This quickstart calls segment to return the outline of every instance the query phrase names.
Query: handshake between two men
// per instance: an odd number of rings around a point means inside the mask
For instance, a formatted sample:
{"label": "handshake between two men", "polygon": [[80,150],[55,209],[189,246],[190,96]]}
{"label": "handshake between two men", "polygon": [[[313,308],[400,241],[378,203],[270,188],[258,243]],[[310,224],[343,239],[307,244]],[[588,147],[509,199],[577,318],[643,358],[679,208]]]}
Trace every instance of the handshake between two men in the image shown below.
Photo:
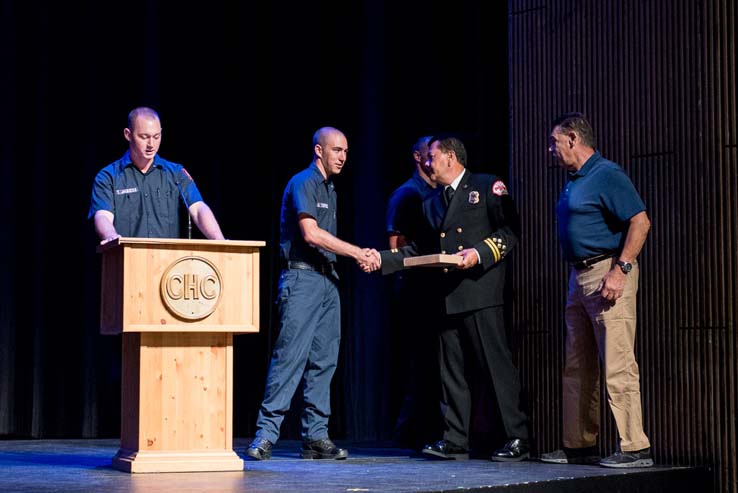
{"label": "handshake between two men", "polygon": [[[389,255],[398,255],[401,259],[417,256],[414,250],[394,249],[380,252],[373,248],[363,248],[360,255],[356,259],[357,265],[366,273],[370,273],[379,270],[382,265],[382,254]],[[476,249],[470,248],[461,251],[455,254],[459,259],[455,267],[461,270],[469,269],[480,263],[480,256]],[[398,269],[392,269],[393,272]]]}
{"label": "handshake between two men", "polygon": [[370,248],[362,248],[360,255],[356,259],[357,264],[361,270],[367,273],[378,271],[381,267],[381,254],[376,249]]}

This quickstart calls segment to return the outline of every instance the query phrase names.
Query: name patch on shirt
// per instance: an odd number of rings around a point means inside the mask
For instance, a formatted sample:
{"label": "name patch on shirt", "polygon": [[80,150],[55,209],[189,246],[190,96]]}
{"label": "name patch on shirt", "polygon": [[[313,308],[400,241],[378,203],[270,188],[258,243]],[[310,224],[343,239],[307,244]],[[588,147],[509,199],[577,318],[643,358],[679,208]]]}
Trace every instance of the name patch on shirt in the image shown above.
{"label": "name patch on shirt", "polygon": [[322,208],[327,209],[329,208],[329,204],[325,203],[318,202],[317,205],[316,203],[317,208]]}
{"label": "name patch on shirt", "polygon": [[116,195],[123,195],[137,192],[139,191],[137,187],[133,187],[135,188],[120,189],[115,191]]}

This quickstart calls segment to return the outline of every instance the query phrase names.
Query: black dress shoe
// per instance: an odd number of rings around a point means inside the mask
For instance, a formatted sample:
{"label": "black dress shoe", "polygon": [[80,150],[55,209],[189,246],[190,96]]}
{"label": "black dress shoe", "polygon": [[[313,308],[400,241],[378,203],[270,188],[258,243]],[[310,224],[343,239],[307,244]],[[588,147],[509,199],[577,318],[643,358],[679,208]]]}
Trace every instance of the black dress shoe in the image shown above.
{"label": "black dress shoe", "polygon": [[327,459],[342,460],[347,458],[349,454],[346,449],[338,448],[328,437],[323,439],[307,442],[303,442],[301,453],[301,457],[304,459]]}
{"label": "black dress shoe", "polygon": [[273,444],[268,440],[264,438],[256,437],[245,451],[246,455],[247,455],[255,460],[266,460],[271,458],[272,454],[272,448]]}
{"label": "black dress shoe", "polygon": [[493,461],[506,462],[513,462],[520,461],[530,458],[529,449],[529,444],[527,440],[516,438],[510,440],[500,449],[493,452],[491,459]]}
{"label": "black dress shoe", "polygon": [[422,454],[430,456],[433,458],[439,458],[447,460],[469,460],[469,451],[446,440],[441,440],[433,444],[426,445],[422,450]]}

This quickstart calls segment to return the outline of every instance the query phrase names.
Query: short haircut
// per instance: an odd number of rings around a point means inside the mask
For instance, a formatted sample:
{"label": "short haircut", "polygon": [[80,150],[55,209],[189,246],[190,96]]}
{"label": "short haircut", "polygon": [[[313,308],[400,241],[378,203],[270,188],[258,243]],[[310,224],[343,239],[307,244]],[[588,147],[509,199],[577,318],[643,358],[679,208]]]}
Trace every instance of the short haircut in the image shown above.
{"label": "short haircut", "polygon": [[552,121],[552,129],[560,126],[561,132],[575,132],[581,139],[583,144],[596,149],[596,141],[592,127],[584,114],[577,112],[569,112],[560,115]]}
{"label": "short haircut", "polygon": [[434,142],[438,142],[439,148],[444,152],[453,151],[455,154],[458,161],[464,166],[466,166],[467,156],[466,148],[461,140],[457,137],[451,134],[439,134],[431,137],[427,144],[431,146]]}
{"label": "short haircut", "polygon": [[321,146],[324,145],[325,140],[326,136],[333,133],[337,133],[345,137],[345,135],[341,131],[333,127],[327,126],[319,129],[314,133],[313,138],[313,146],[320,144]]}
{"label": "short haircut", "polygon": [[421,148],[425,146],[429,146],[431,138],[433,137],[429,136],[423,136],[418,139],[413,146],[412,151],[413,153],[418,152]]}
{"label": "short haircut", "polygon": [[130,111],[128,115],[127,128],[131,130],[136,119],[142,116],[153,117],[160,121],[159,115],[156,111],[151,108],[147,107],[138,107]]}

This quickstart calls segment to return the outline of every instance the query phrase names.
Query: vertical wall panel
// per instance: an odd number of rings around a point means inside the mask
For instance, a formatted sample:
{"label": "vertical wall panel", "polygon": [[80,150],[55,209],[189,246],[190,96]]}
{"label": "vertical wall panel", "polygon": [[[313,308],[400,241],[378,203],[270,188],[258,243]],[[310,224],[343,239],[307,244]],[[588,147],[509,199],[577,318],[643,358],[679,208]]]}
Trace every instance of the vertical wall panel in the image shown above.
{"label": "vertical wall panel", "polygon": [[[736,8],[733,0],[675,1],[621,0],[509,0],[510,119],[511,181],[523,220],[523,241],[515,261],[515,334],[518,360],[529,401],[538,454],[561,446],[561,376],[565,337],[563,319],[567,274],[557,243],[554,207],[566,177],[546,152],[551,119],[565,111],[583,111],[591,120],[603,155],[622,165],[647,203],[653,227],[639,259],[641,269],[636,350],[641,372],[645,427],[658,463],[714,466],[717,491],[738,492],[736,473],[736,405],[738,378],[736,331],[736,285],[738,281],[738,179],[736,141]],[[615,450],[618,436],[603,394],[601,450],[604,455]]]}

